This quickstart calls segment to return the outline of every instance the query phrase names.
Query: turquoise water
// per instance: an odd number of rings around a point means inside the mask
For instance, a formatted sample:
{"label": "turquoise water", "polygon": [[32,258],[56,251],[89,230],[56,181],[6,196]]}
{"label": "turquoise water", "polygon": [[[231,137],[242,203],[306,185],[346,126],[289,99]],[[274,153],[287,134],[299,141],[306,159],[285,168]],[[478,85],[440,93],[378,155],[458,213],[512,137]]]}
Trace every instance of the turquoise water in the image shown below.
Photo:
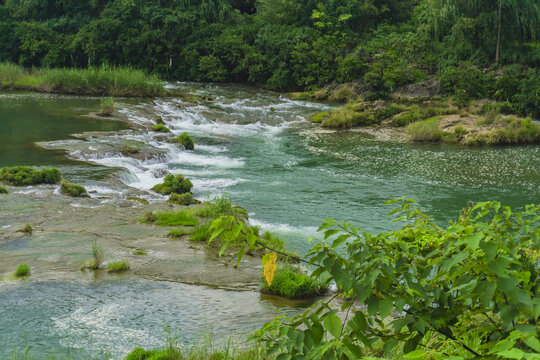
{"label": "turquoise water", "polygon": [[[332,218],[349,221],[369,231],[387,230],[395,226],[385,214],[391,209],[380,206],[388,199],[404,196],[417,200],[425,211],[443,224],[457,217],[459,210],[472,201],[498,200],[515,208],[540,201],[540,147],[531,145],[491,148],[412,144],[394,137],[386,138],[355,132],[326,133],[312,126],[304,119],[315,112],[332,109],[333,105],[288,100],[278,94],[242,87],[174,83],[171,87],[212,97],[213,101],[192,106],[174,98],[128,103],[118,99],[117,108],[135,124],[151,124],[153,116],[160,115],[175,134],[190,132],[196,143],[195,151],[185,151],[165,142],[154,133],[137,131],[85,140],[72,139],[69,134],[84,131],[113,131],[126,128],[124,124],[79,116],[97,108],[97,99],[54,97],[42,95],[0,96],[0,124],[4,130],[0,135],[0,166],[20,164],[59,166],[83,185],[95,184],[96,169],[115,175],[127,185],[142,190],[148,190],[162,179],[163,171],[185,174],[193,181],[196,196],[202,199],[224,193],[249,211],[252,222],[281,235],[291,248],[303,253],[308,249],[307,239],[312,236],[323,219]],[[9,354],[13,346],[24,344],[25,334],[39,354],[45,354],[52,348],[61,353],[73,352],[76,358],[109,353],[116,358],[137,345],[150,347],[163,345],[165,325],[177,327],[182,338],[191,339],[207,325],[220,329],[220,335],[227,336],[257,326],[279,313],[298,311],[293,306],[271,302],[254,292],[238,292],[168,283],[116,281],[80,285],[50,282],[0,285],[0,356]],[[112,145],[125,140],[141,142],[159,149],[167,156],[145,159],[134,159],[113,151],[99,151],[103,144]],[[102,181],[96,191],[111,194],[110,183]],[[51,151],[33,145],[33,141],[47,141]],[[148,191],[150,201],[164,201]]]}

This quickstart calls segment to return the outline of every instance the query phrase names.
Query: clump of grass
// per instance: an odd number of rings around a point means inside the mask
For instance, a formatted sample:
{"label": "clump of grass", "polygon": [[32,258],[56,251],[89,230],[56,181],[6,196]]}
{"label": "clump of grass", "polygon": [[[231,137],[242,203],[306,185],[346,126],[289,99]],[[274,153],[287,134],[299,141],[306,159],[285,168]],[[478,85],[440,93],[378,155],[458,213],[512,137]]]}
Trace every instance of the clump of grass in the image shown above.
{"label": "clump of grass", "polygon": [[311,115],[310,121],[314,123],[320,123],[324,118],[328,117],[330,113],[328,112],[321,112],[316,114],[312,116]]}
{"label": "clump of grass", "polygon": [[18,230],[17,231],[17,232],[21,232],[28,235],[32,235],[33,231],[33,228],[30,223],[26,223],[24,227]]}
{"label": "clump of grass", "polygon": [[206,202],[202,204],[202,206],[194,208],[190,210],[194,215],[206,218],[211,222],[211,221],[222,216],[234,216],[238,220],[245,222],[248,220],[248,215],[246,210],[238,206],[233,206],[230,197],[224,194],[220,196],[215,198],[210,202]]}
{"label": "clump of grass", "polygon": [[142,71],[127,67],[114,67],[106,65],[84,69],[64,68],[53,69],[47,68],[35,69],[26,72],[21,66],[9,63],[0,63],[0,81],[3,86],[9,86],[14,89],[39,91],[43,92],[64,93],[86,95],[131,96],[157,96],[165,93],[164,84],[156,75],[149,75]]}
{"label": "clump of grass", "polygon": [[152,190],[160,194],[165,195],[172,194],[170,193],[182,194],[190,192],[193,186],[190,180],[186,178],[179,174],[175,176],[173,175],[167,175],[164,180],[163,184],[158,184],[153,187]]}
{"label": "clump of grass", "polygon": [[196,226],[193,232],[190,237],[190,240],[196,242],[208,242],[211,236],[210,224],[208,223],[204,223],[206,224],[200,224]]}
{"label": "clump of grass", "polygon": [[436,117],[413,123],[407,126],[406,131],[407,133],[413,141],[417,141],[434,142],[442,140],[442,132],[439,128],[439,119]]}
{"label": "clump of grass", "polygon": [[286,250],[284,241],[273,233],[269,232],[270,231],[265,231],[261,237],[260,235],[260,241],[264,244],[270,248],[278,251],[287,252]]}
{"label": "clump of grass", "polygon": [[20,264],[16,270],[15,275],[17,277],[25,277],[29,275],[30,275],[30,266],[27,264]]}
{"label": "clump of grass", "polygon": [[189,191],[188,193],[180,194],[172,193],[169,198],[167,202],[170,203],[187,206],[200,203],[200,201],[194,198],[192,194]]}
{"label": "clump of grass", "polygon": [[125,260],[121,260],[123,261],[118,261],[109,263],[108,266],[107,271],[110,273],[124,272],[130,269],[130,265],[129,261]]}
{"label": "clump of grass", "polygon": [[15,64],[6,62],[2,62],[0,65],[0,85],[5,86],[13,86],[13,84],[24,77],[24,71],[23,67]]}
{"label": "clump of grass", "polygon": [[267,350],[261,347],[257,347],[246,349],[242,346],[237,348],[233,347],[228,344],[225,349],[219,349],[209,341],[183,351],[179,347],[169,343],[165,348],[161,349],[146,350],[140,347],[135,348],[132,352],[128,354],[125,360],[274,360],[276,356],[268,355]]}
{"label": "clump of grass", "polygon": [[133,251],[132,254],[138,256],[144,256],[148,254],[147,251],[146,251],[142,249],[137,249]]}
{"label": "clump of grass", "polygon": [[331,112],[327,115],[322,117],[321,121],[321,125],[326,128],[341,129],[345,129],[357,126],[367,126],[380,123],[384,120],[393,116],[401,112],[405,109],[403,106],[392,104],[371,106],[373,105],[363,103],[353,104],[349,103],[345,107]]}
{"label": "clump of grass", "polygon": [[502,145],[513,144],[540,143],[540,125],[534,124],[530,118],[520,120],[516,119],[512,120],[509,127],[499,129],[495,129],[490,132],[486,141],[487,145]]}
{"label": "clump of grass", "polygon": [[113,98],[109,97],[101,99],[100,106],[100,111],[97,115],[104,116],[111,116],[113,112],[115,107],[115,103]]}
{"label": "clump of grass", "polygon": [[418,109],[412,109],[412,110],[398,116],[392,120],[392,125],[395,126],[401,127],[402,126],[406,126],[421,119],[421,115]]}
{"label": "clump of grass", "polygon": [[96,242],[98,241],[94,241],[92,244],[92,256],[93,256],[92,260],[90,260],[82,264],[80,270],[88,269],[94,270],[99,269],[99,268],[103,262],[105,254],[104,249]]}
{"label": "clump of grass", "polygon": [[140,218],[139,221],[149,223],[154,223],[160,226],[196,226],[199,222],[197,218],[189,214],[187,210],[180,210],[175,212],[156,212],[158,213],[147,212],[144,217]]}
{"label": "clump of grass", "polygon": [[161,124],[157,124],[152,127],[152,130],[156,132],[166,133],[170,133],[171,131],[165,125]]}
{"label": "clump of grass", "polygon": [[356,97],[356,95],[354,89],[351,85],[347,84],[341,86],[329,96],[329,100],[342,102],[346,102]]}
{"label": "clump of grass", "polygon": [[181,237],[185,235],[191,234],[194,230],[183,227],[178,227],[180,228],[175,228],[170,230],[167,236],[170,237],[177,238]]}
{"label": "clump of grass", "polygon": [[194,150],[194,143],[192,139],[187,133],[184,132],[175,138],[167,140],[168,142],[181,144],[186,150]]}
{"label": "clump of grass", "polygon": [[138,202],[142,204],[147,205],[149,204],[149,202],[148,200],[143,198],[130,196],[130,197],[127,198],[127,200],[134,201]]}
{"label": "clump of grass", "polygon": [[0,170],[0,181],[13,186],[23,186],[43,184],[56,184],[60,182],[61,178],[61,172],[55,168],[45,168],[39,171],[30,167],[24,166],[17,166],[13,167],[5,167]]}
{"label": "clump of grass", "polygon": [[454,128],[454,133],[460,141],[468,132],[463,126],[459,125]]}
{"label": "clump of grass", "polygon": [[0,185],[0,194],[8,194],[8,191],[4,186]]}
{"label": "clump of grass", "polygon": [[327,289],[325,286],[303,273],[301,269],[290,266],[285,266],[277,269],[274,275],[272,282],[270,286],[266,283],[264,276],[261,276],[262,283],[261,292],[277,295],[291,299],[296,299],[314,297],[325,293]]}
{"label": "clump of grass", "polygon": [[63,194],[73,197],[86,197],[86,198],[90,197],[88,194],[86,189],[82,186],[70,183],[64,180],[63,180],[61,184],[61,190]]}

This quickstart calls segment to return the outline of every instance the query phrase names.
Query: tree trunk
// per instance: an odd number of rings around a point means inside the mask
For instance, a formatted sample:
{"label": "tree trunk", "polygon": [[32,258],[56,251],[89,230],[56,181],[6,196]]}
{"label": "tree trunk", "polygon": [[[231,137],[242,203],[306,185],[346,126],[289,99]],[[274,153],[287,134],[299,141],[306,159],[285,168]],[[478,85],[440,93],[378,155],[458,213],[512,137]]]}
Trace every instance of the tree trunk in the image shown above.
{"label": "tree trunk", "polygon": [[495,61],[498,66],[500,63],[500,57],[501,37],[502,17],[502,1],[499,1],[498,18],[497,42],[496,49],[496,56]]}

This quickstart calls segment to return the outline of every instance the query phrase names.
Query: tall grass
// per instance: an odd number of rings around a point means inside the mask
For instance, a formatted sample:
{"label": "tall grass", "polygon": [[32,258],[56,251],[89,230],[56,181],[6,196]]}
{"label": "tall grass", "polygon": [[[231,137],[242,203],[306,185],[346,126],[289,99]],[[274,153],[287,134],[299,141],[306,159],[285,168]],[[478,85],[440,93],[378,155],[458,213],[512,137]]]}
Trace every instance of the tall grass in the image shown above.
{"label": "tall grass", "polygon": [[17,90],[31,90],[45,92],[91,95],[124,96],[157,96],[165,93],[163,83],[158,76],[147,74],[143,71],[127,67],[116,67],[105,65],[86,69],[58,68],[52,69],[46,68],[26,70],[20,66],[9,63],[0,63],[0,83],[2,87],[10,87]]}
{"label": "tall grass", "polygon": [[425,120],[413,123],[407,126],[406,131],[413,141],[440,141],[443,135],[439,127],[439,120],[436,116]]}

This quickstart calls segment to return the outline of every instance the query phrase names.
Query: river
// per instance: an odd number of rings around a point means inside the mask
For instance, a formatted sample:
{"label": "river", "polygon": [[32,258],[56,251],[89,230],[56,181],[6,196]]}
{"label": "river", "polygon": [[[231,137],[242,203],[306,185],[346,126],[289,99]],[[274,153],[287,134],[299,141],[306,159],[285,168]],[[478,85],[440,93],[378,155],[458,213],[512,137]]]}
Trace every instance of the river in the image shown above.
{"label": "river", "polygon": [[[313,126],[305,119],[316,112],[334,109],[336,105],[291,100],[282,95],[241,86],[177,83],[167,85],[172,91],[195,94],[208,100],[194,106],[176,98],[138,100],[117,99],[117,109],[134,127],[118,121],[110,121],[87,115],[99,108],[99,99],[33,94],[0,93],[0,166],[17,165],[56,166],[71,180],[87,187],[94,196],[122,197],[135,187],[151,202],[163,202],[163,198],[147,190],[160,182],[165,170],[175,174],[180,173],[192,179],[195,196],[203,200],[224,193],[248,210],[252,223],[279,234],[291,249],[304,254],[310,246],[307,242],[323,219],[332,218],[352,222],[368,231],[384,231],[397,226],[385,215],[390,209],[381,205],[387,200],[402,196],[416,199],[423,210],[443,225],[455,218],[470,201],[499,200],[515,208],[540,201],[540,146],[484,147],[471,148],[436,144],[413,144],[402,140],[396,132],[325,132]],[[71,354],[75,356],[120,357],[137,345],[150,347],[163,345],[166,325],[179,329],[180,336],[188,342],[210,326],[224,336],[254,328],[280,313],[293,313],[302,305],[276,302],[260,296],[255,290],[235,291],[183,284],[148,281],[96,281],[89,282],[38,281],[21,284],[0,282],[0,357],[9,355],[14,347],[24,348],[25,336],[37,355],[45,355],[53,348],[57,354]],[[195,141],[195,151],[184,151],[162,140],[159,134],[139,130],[159,115],[176,135],[187,131]],[[147,159],[133,158],[115,150],[119,144],[145,144],[159,150],[161,155]],[[82,138],[71,133],[97,132]],[[0,226],[7,226],[9,219],[0,219]],[[0,247],[0,257],[10,255]]]}

